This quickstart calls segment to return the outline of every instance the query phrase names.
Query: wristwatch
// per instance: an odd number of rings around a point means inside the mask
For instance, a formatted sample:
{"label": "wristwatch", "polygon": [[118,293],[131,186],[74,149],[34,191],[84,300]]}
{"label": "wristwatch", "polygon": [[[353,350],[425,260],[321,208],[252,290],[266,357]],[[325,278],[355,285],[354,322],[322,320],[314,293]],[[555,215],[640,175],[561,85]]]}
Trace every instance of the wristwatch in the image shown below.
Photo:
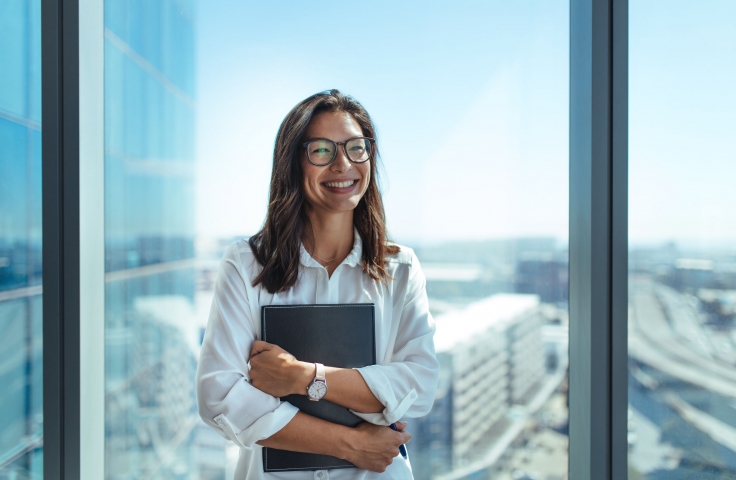
{"label": "wristwatch", "polygon": [[325,368],[323,364],[315,363],[316,372],[314,380],[309,385],[307,388],[307,395],[310,401],[318,401],[326,395],[327,391],[327,386],[325,374]]}

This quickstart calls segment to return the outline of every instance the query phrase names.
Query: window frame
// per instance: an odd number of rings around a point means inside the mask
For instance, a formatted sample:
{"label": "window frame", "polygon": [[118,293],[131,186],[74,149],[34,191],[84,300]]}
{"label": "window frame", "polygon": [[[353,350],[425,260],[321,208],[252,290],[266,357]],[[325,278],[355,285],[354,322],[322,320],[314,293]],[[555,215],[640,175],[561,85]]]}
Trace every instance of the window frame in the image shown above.
{"label": "window frame", "polygon": [[99,201],[104,191],[104,49],[103,34],[103,0],[41,0],[42,39],[42,224],[44,292],[43,303],[43,343],[44,479],[104,479],[104,203]]}
{"label": "window frame", "polygon": [[[43,291],[44,479],[104,479],[104,235],[104,161],[104,0],[42,0]],[[569,476],[570,480],[627,478],[627,392],[628,138],[628,0],[570,0],[570,206],[569,268],[570,296]]]}
{"label": "window frame", "polygon": [[611,479],[628,478],[627,448],[628,374],[627,322],[628,256],[628,0],[571,0],[570,19],[570,234],[569,242],[570,298],[569,478],[574,479]]}

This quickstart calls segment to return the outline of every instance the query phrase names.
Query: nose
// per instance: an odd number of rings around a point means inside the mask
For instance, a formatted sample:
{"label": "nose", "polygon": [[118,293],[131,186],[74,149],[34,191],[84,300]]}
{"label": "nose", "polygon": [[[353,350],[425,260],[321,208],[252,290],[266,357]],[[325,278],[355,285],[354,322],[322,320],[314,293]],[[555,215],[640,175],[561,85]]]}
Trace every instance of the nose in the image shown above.
{"label": "nose", "polygon": [[337,149],[336,156],[334,160],[330,165],[330,170],[337,172],[344,172],[350,169],[352,165],[347,156],[344,149],[344,145],[340,145]]}

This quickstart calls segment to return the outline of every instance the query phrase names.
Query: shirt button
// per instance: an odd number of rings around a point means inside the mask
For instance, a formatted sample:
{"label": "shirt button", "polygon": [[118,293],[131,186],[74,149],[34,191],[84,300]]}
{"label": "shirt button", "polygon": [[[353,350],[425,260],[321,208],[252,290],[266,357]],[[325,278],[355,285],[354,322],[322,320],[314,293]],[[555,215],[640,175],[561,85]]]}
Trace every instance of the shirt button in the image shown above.
{"label": "shirt button", "polygon": [[328,480],[329,476],[327,471],[325,470],[319,470],[315,471],[314,476],[315,480]]}

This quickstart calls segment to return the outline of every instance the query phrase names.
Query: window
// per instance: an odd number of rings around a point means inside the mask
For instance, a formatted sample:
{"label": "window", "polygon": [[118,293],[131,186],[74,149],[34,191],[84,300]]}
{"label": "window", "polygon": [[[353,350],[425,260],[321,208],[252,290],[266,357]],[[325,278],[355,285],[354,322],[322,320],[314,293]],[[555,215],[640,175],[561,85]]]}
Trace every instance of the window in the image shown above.
{"label": "window", "polygon": [[435,339],[443,369],[433,412],[421,419],[408,419],[413,439],[408,446],[415,478],[460,478],[468,475],[565,477],[567,470],[567,258],[568,2],[554,2],[540,6],[495,3],[405,4],[382,2],[370,6],[345,7],[325,25],[309,5],[294,5],[287,10],[274,5],[233,3],[200,9],[198,20],[198,235],[201,264],[198,300],[209,306],[213,279],[224,248],[235,239],[249,236],[259,230],[266,212],[274,137],[284,116],[297,102],[318,91],[334,87],[357,98],[368,109],[377,125],[389,233],[394,241],[415,249],[426,276],[430,307],[439,327]]}
{"label": "window", "polygon": [[[445,6],[379,2],[355,12],[341,3],[328,17],[298,5],[276,12],[270,5],[172,0],[157,2],[20,0],[0,5],[0,352],[0,478],[39,478],[103,478],[103,460],[110,478],[182,477],[193,471],[202,478],[230,478],[237,453],[196,418],[191,384],[218,257],[234,238],[253,234],[263,220],[273,136],[286,111],[309,94],[335,86],[358,97],[375,117],[383,156],[385,201],[392,238],[416,250],[427,275],[431,303],[440,331],[452,323],[478,320],[473,338],[441,337],[442,378],[433,413],[411,424],[415,438],[409,452],[442,477],[502,475],[519,478],[565,478],[568,451],[570,478],[653,478],[675,476],[718,478],[734,476],[732,403],[734,254],[732,167],[728,154],[733,151],[733,8],[729,3],[633,2],[626,0],[571,0],[567,2],[463,2]],[[88,348],[84,337],[104,318],[105,329],[96,332],[106,353]],[[94,466],[78,465],[80,446],[99,445]],[[107,115],[95,152],[87,151],[91,123],[101,128],[103,107]],[[104,82],[105,96],[89,93],[90,69]],[[93,316],[80,297],[108,300]],[[107,210],[89,214],[91,190]],[[88,263],[90,242],[98,247],[99,259]],[[509,316],[484,315],[504,304]],[[99,296],[87,281],[99,274]],[[106,170],[84,177],[91,163]],[[92,29],[84,16],[100,13]],[[569,343],[569,384],[565,379]]]}
{"label": "window", "polygon": [[[106,0],[105,5],[105,427],[105,466],[107,478],[156,478],[187,474],[190,478],[211,476],[208,469],[225,466],[224,449],[198,420],[194,391],[198,338],[194,310],[195,280],[194,243],[195,67],[195,3],[191,1],[145,2]],[[221,451],[209,447],[212,441]],[[201,454],[214,450],[213,456]]]}
{"label": "window", "polygon": [[0,6],[0,159],[0,331],[0,383],[3,387],[0,397],[0,477],[41,479],[43,466],[42,304],[41,223],[41,140],[40,1],[3,2]]}
{"label": "window", "polygon": [[736,149],[736,94],[732,88],[736,65],[736,33],[732,27],[736,19],[736,8],[730,1],[694,5],[686,2],[632,2],[630,14],[630,146],[629,407],[628,439],[630,478],[730,478],[736,475],[736,374],[736,260],[734,211],[736,204],[732,179],[736,177],[733,154]]}

